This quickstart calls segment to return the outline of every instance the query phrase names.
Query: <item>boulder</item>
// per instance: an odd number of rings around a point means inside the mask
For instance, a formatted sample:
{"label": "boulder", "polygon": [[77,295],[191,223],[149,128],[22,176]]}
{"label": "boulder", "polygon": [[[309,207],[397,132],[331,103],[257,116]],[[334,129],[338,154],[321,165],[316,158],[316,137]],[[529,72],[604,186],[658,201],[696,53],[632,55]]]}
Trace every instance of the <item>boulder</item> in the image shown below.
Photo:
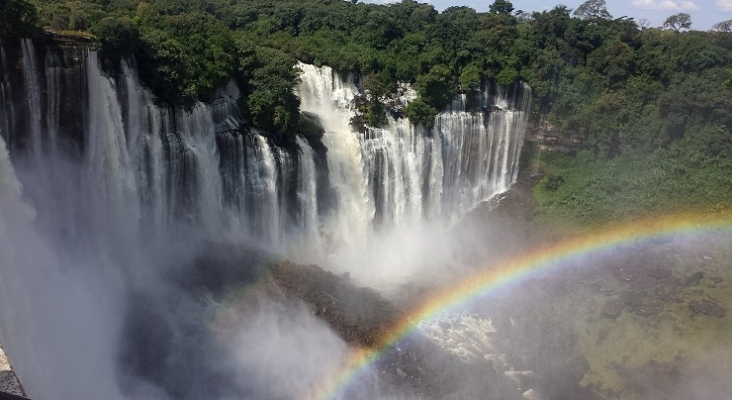
{"label": "boulder", "polygon": [[699,301],[693,301],[689,303],[689,307],[693,314],[700,314],[714,316],[720,318],[726,316],[726,310],[722,306],[715,302],[710,300],[703,300]]}

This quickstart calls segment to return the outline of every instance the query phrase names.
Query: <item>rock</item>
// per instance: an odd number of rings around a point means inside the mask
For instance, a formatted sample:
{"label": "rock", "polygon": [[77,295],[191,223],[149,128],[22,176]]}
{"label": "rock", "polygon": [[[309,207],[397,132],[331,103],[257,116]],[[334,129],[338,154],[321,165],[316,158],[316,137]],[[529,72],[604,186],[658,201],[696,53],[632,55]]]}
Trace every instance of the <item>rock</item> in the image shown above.
{"label": "rock", "polygon": [[704,273],[700,271],[692,275],[685,279],[682,285],[685,288],[698,285],[701,279],[704,275]]}
{"label": "rock", "polygon": [[606,293],[604,294],[610,293],[614,291],[614,289],[610,283],[605,281],[604,279],[599,279],[601,280],[594,285],[594,286],[597,291],[601,293]]}
{"label": "rock", "polygon": [[538,392],[533,389],[528,390],[522,394],[522,397],[527,400],[541,400],[542,398],[539,394]]}
{"label": "rock", "polygon": [[578,380],[582,378],[586,372],[591,368],[589,362],[585,356],[581,354],[578,354],[569,359],[565,364],[564,368],[567,373],[572,377]]}
{"label": "rock", "polygon": [[23,389],[13,370],[7,357],[2,348],[0,346],[0,398],[5,398],[1,396],[4,393],[19,396],[25,396]]}
{"label": "rock", "polygon": [[538,383],[539,379],[535,373],[531,371],[504,371],[504,375],[518,388],[525,388],[534,386]]}
{"label": "rock", "polygon": [[626,305],[625,302],[618,299],[612,299],[605,303],[603,307],[601,312],[602,316],[613,319],[617,318],[622,312]]}
{"label": "rock", "polygon": [[632,310],[638,315],[643,316],[647,316],[659,314],[663,309],[663,304],[658,301],[652,301],[650,302],[636,305]]}
{"label": "rock", "polygon": [[653,267],[648,271],[648,275],[653,278],[658,279],[667,279],[671,277],[672,273],[671,269],[664,267]]}
{"label": "rock", "polygon": [[631,269],[625,268],[621,268],[617,270],[616,275],[618,279],[628,282],[633,280],[637,278],[639,276],[638,275],[637,271]]}
{"label": "rock", "polygon": [[610,332],[610,328],[609,327],[605,327],[601,329],[598,334],[598,340],[597,342],[598,344],[603,341],[607,338]]}
{"label": "rock", "polygon": [[621,294],[621,299],[624,303],[628,305],[633,306],[640,304],[646,298],[647,294],[645,291],[633,290],[629,290]]}
{"label": "rock", "polygon": [[719,284],[719,283],[723,282],[723,278],[719,276],[710,276],[706,278],[708,279],[715,285]]}
{"label": "rock", "polygon": [[681,303],[685,301],[684,297],[680,291],[680,289],[671,289],[659,294],[659,299],[664,302],[669,303]]}
{"label": "rock", "polygon": [[701,314],[713,316],[720,318],[726,316],[726,310],[722,306],[715,302],[710,300],[703,300],[699,301],[693,301],[689,303],[689,307],[691,311],[695,314]]}

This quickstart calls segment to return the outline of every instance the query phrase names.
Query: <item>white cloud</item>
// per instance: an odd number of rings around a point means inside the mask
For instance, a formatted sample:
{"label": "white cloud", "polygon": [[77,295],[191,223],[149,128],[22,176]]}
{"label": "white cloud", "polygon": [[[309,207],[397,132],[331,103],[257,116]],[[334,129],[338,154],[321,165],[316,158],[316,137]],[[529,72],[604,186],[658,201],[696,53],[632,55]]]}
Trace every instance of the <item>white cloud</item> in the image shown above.
{"label": "white cloud", "polygon": [[720,7],[721,11],[725,12],[732,13],[732,0],[717,0],[717,5]]}
{"label": "white cloud", "polygon": [[[699,7],[692,1],[657,0],[633,0],[632,3],[636,8],[653,10],[677,11],[682,10],[699,10]],[[732,0],[718,0],[718,4],[725,3],[732,4]]]}
{"label": "white cloud", "polygon": [[689,1],[683,1],[680,3],[680,7],[684,10],[698,10],[701,8],[694,3],[695,2]]}

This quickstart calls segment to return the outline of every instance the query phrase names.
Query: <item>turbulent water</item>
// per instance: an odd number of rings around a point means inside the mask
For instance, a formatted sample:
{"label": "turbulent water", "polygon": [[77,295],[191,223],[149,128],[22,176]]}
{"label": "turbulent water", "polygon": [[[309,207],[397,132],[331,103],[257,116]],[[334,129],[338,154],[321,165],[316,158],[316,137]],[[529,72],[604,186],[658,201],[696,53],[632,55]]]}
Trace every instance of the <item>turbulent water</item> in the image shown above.
{"label": "turbulent water", "polygon": [[[178,254],[181,241],[194,239],[246,241],[284,254],[300,262],[316,262],[336,271],[352,271],[359,280],[411,273],[410,266],[435,258],[421,251],[425,246],[415,227],[434,241],[434,232],[460,218],[481,202],[502,191],[516,179],[530,96],[523,87],[489,89],[470,97],[471,110],[466,109],[467,98],[456,99],[451,108],[440,113],[432,130],[390,117],[388,126],[357,132],[350,125],[358,77],[342,77],[329,68],[300,64],[302,82],[298,88],[303,111],[317,119],[325,130],[321,145],[298,137],[294,148],[279,148],[258,131],[243,129],[236,105],[238,91],[232,83],[210,104],[198,104],[188,111],[161,106],[139,82],[134,61],[126,60],[105,74],[94,49],[42,47],[26,40],[0,46],[0,242],[3,303],[15,306],[3,309],[1,332],[29,393],[47,399],[57,381],[28,370],[51,359],[30,348],[41,339],[25,332],[41,329],[28,316],[37,313],[45,318],[70,318],[49,323],[69,331],[47,347],[63,345],[87,312],[89,320],[105,320],[89,345],[112,349],[117,321],[105,321],[114,301],[79,307],[86,301],[82,285],[120,297],[131,268],[145,272],[166,251]],[[66,271],[84,275],[85,268],[101,268],[103,279],[84,279],[61,290],[58,285]],[[54,305],[54,296],[63,297],[68,290],[79,291],[68,304]],[[28,292],[43,293],[38,301],[20,304]],[[88,372],[90,386],[97,375],[112,376],[101,370]],[[98,358],[113,358],[112,351],[98,351]],[[63,380],[63,375],[46,368],[44,373]],[[36,268],[35,273],[18,273],[22,268]]]}

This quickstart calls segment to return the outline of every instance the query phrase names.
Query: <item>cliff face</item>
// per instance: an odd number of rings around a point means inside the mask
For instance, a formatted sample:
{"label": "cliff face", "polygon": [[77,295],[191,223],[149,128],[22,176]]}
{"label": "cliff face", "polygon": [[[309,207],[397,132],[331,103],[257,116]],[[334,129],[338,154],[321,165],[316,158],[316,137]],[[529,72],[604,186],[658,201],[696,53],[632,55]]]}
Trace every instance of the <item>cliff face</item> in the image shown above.
{"label": "cliff face", "polygon": [[25,396],[23,389],[18,380],[3,349],[0,346],[0,392],[20,396]]}
{"label": "cliff face", "polygon": [[[243,128],[236,104],[239,93],[234,84],[220,91],[215,101],[185,110],[158,105],[153,95],[139,83],[135,61],[125,60],[105,73],[93,45],[81,43],[35,42],[28,39],[0,45],[0,131],[13,159],[37,179],[27,188],[34,200],[69,197],[65,193],[82,193],[69,207],[93,212],[71,212],[93,224],[103,221],[125,228],[130,236],[142,230],[149,238],[174,236],[183,227],[194,228],[205,235],[225,231],[241,232],[266,246],[280,249],[292,243],[308,242],[308,247],[320,249],[336,241],[361,242],[383,227],[398,226],[421,220],[451,221],[463,215],[480,202],[505,189],[516,179],[530,96],[527,88],[488,88],[472,99],[473,111],[466,111],[465,98],[458,98],[451,107],[438,115],[433,129],[411,125],[406,119],[389,119],[388,126],[355,132],[350,125],[358,90],[352,78],[341,78],[334,70],[302,64],[302,83],[299,88],[303,111],[322,124],[326,131],[321,143],[313,143],[299,136],[296,147],[284,148],[272,144],[263,133]],[[73,164],[77,178],[70,181],[59,175],[59,165]],[[319,250],[308,261],[316,261],[325,254]]]}
{"label": "cliff face", "polygon": [[[185,110],[162,106],[140,82],[134,60],[124,60],[110,69],[89,44],[20,40],[0,44],[0,335],[11,353],[16,371],[32,397],[51,398],[63,388],[62,398],[124,398],[115,393],[123,309],[138,286],[155,293],[171,289],[163,277],[198,249],[220,242],[246,243],[257,248],[273,249],[300,264],[317,263],[333,273],[349,271],[354,284],[378,284],[368,279],[395,281],[409,276],[425,264],[443,266],[453,253],[423,250],[432,246],[443,250],[443,237],[433,233],[463,216],[480,202],[506,189],[516,178],[530,96],[521,88],[490,88],[480,93],[477,109],[466,110],[463,98],[438,115],[432,130],[391,117],[385,127],[356,131],[350,126],[357,89],[353,78],[342,78],[330,68],[303,65],[302,84],[297,88],[304,110],[325,129],[320,144],[299,136],[290,148],[277,147],[261,132],[244,128],[236,104],[239,94],[234,84],[219,91],[214,101]],[[57,366],[72,358],[79,381],[71,385]],[[297,282],[283,278],[279,283],[295,297],[302,294]],[[327,296],[314,299],[323,314],[333,311]],[[202,308],[198,298],[186,300]]]}

